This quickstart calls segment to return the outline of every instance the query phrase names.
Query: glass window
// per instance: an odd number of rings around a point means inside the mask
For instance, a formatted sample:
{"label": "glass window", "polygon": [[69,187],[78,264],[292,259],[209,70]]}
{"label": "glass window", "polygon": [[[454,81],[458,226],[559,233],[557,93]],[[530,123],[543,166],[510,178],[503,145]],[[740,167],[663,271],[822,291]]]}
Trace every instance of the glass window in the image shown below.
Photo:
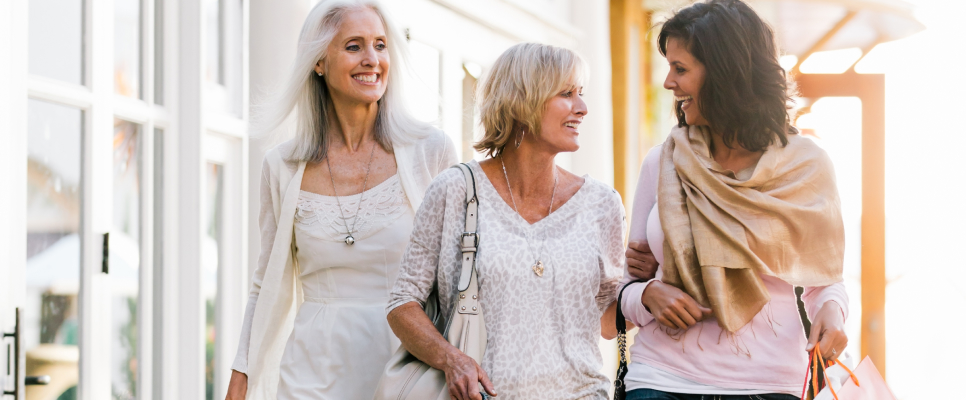
{"label": "glass window", "polygon": [[225,41],[223,25],[224,25],[224,0],[205,0],[204,6],[205,18],[205,48],[204,52],[206,57],[205,72],[206,79],[211,82],[224,85],[224,53],[223,49]]}
{"label": "glass window", "polygon": [[84,112],[78,109],[36,100],[28,100],[27,222],[26,303],[24,318],[25,323],[23,340],[27,351],[27,375],[38,375],[38,365],[54,361],[71,360],[62,365],[66,368],[51,374],[65,390],[60,399],[75,399],[78,376],[78,349],[80,254],[81,197],[82,193],[81,158],[84,121]]}
{"label": "glass window", "polygon": [[112,324],[111,328],[112,346],[112,399],[117,400],[132,400],[137,398],[138,356],[138,316],[140,268],[140,173],[141,125],[115,118],[114,126],[113,155],[113,208],[112,225],[110,237],[109,273],[112,291]]}
{"label": "glass window", "polygon": [[76,84],[84,84],[84,0],[29,0],[28,11],[29,16],[28,27],[28,67],[29,73]]}
{"label": "glass window", "polygon": [[242,99],[243,47],[243,25],[242,14],[244,3],[239,0],[203,0],[205,21],[204,36],[204,68],[206,97],[205,106],[207,110],[241,116],[245,103]]}
{"label": "glass window", "polygon": [[215,400],[215,378],[219,367],[216,363],[217,318],[219,277],[221,268],[222,251],[222,220],[224,181],[223,166],[209,162],[206,166],[205,211],[205,235],[202,240],[202,288],[205,301],[206,318],[205,333],[206,353],[205,360],[205,374],[206,400]]}
{"label": "glass window", "polygon": [[164,271],[163,259],[164,253],[164,168],[164,131],[155,127],[154,133],[153,174],[153,297],[153,332],[157,332],[153,336],[153,383],[153,399],[162,399],[163,347],[163,331],[162,327],[164,299],[163,295]]}
{"label": "glass window", "polygon": [[134,98],[141,98],[141,44],[142,40],[141,17],[141,0],[114,0],[114,71],[115,93]]}
{"label": "glass window", "polygon": [[154,60],[154,100],[155,104],[164,105],[164,92],[163,94],[164,73],[164,6],[163,8],[164,0],[155,0],[154,5]]}

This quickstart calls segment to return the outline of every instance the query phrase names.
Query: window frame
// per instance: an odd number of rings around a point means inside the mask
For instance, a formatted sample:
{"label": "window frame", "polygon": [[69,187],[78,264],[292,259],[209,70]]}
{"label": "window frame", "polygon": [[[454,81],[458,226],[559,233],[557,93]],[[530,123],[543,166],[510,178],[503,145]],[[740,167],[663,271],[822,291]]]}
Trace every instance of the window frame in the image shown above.
{"label": "window frame", "polygon": [[[199,226],[178,200],[183,196],[199,195],[200,186],[180,187],[186,173],[200,183],[201,171],[190,171],[193,165],[203,164],[202,156],[186,162],[182,149],[187,147],[200,156],[204,143],[185,126],[231,138],[234,189],[225,196],[239,199],[235,208],[238,237],[225,252],[246,255],[247,209],[248,131],[248,0],[222,0],[235,5],[238,20],[231,40],[240,56],[230,110],[204,109],[198,117],[185,121],[183,106],[206,96],[205,82],[188,79],[195,72],[185,66],[194,61],[200,73],[203,58],[201,36],[189,36],[180,26],[186,21],[204,27],[201,0],[141,0],[139,99],[114,94],[114,0],[81,0],[83,24],[82,85],[29,74],[28,0],[10,0],[0,3],[0,21],[6,28],[0,35],[0,126],[9,132],[0,151],[8,167],[0,168],[0,184],[15,189],[0,197],[1,214],[6,222],[0,232],[0,258],[12,261],[0,267],[0,279],[10,295],[0,296],[0,325],[5,331],[13,322],[13,308],[24,306],[26,217],[26,200],[22,195],[26,189],[26,161],[27,101],[34,99],[77,108],[84,112],[81,166],[81,279],[78,297],[80,352],[78,394],[79,398],[111,398],[111,358],[99,356],[112,352],[110,329],[111,314],[101,310],[110,309],[109,280],[101,271],[101,235],[111,229],[112,157],[113,122],[116,117],[141,125],[140,170],[141,221],[138,321],[138,399],[178,398],[203,399],[202,390],[188,396],[178,385],[204,385],[204,375],[185,376],[184,363],[196,358],[200,368],[205,355],[185,350],[180,345],[195,339],[203,344],[203,338],[185,330],[182,295],[176,288],[190,276],[184,273],[198,266],[179,263],[178,251],[182,234]],[[240,273],[224,282],[240,301],[226,301],[220,337],[226,338],[220,357],[230,363],[245,304],[247,268],[239,268]],[[154,265],[155,239],[164,244],[162,265]],[[163,141],[155,140],[156,129],[163,132]],[[163,160],[154,160],[155,154],[163,154]],[[155,221],[163,221],[165,226],[155,227]]]}

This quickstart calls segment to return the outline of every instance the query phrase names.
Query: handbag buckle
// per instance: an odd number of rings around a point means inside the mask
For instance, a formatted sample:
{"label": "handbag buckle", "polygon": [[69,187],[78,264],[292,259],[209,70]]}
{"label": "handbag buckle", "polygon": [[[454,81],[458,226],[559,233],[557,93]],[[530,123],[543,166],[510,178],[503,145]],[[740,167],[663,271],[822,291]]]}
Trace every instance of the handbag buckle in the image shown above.
{"label": "handbag buckle", "polygon": [[[474,232],[463,232],[461,236],[461,243],[464,252],[469,251],[478,247],[480,241],[480,237],[478,233]],[[473,242],[472,246],[468,246],[465,240],[468,236],[473,238]]]}

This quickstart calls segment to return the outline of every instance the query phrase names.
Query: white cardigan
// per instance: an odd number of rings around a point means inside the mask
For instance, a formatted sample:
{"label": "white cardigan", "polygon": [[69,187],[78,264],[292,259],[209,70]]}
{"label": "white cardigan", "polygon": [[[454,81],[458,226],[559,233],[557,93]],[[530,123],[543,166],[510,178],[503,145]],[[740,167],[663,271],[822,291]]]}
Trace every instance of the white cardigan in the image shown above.
{"label": "white cardigan", "polygon": [[[290,160],[295,141],[290,140],[275,147],[267,152],[263,161],[259,221],[261,236],[261,249],[257,267],[253,275],[249,299],[237,354],[231,369],[248,374],[248,399],[275,399],[279,378],[280,362],[288,336],[292,330],[297,309],[302,300],[301,288],[298,284],[292,254],[295,210],[306,163]],[[400,182],[413,210],[417,210],[430,183],[440,172],[458,162],[452,141],[441,131],[436,130],[425,138],[415,139],[409,144],[392,144]]]}

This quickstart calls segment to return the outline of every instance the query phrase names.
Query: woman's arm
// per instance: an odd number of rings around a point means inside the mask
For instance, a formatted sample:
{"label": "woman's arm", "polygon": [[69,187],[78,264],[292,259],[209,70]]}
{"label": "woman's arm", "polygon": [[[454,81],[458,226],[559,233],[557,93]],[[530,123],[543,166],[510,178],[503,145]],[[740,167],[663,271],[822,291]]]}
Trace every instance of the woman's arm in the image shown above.
{"label": "woman's arm", "polygon": [[624,208],[620,197],[616,192],[608,191],[607,206],[603,208],[604,215],[600,218],[601,230],[599,247],[601,253],[599,257],[600,283],[596,300],[598,307],[603,313],[601,320],[601,336],[608,340],[616,337],[616,305],[618,285],[624,272],[625,260],[624,235],[626,224]]}
{"label": "woman's arm", "polygon": [[393,331],[408,351],[431,367],[444,372],[451,396],[461,400],[482,400],[477,385],[482,384],[487,393],[492,396],[497,395],[493,386],[484,370],[471,358],[449,343],[438,331],[418,303],[414,302],[409,302],[395,308],[388,315],[389,324]]}
{"label": "woman's arm", "polygon": [[848,338],[845,332],[844,322],[848,315],[848,308],[849,300],[843,283],[839,282],[828,286],[816,287],[806,287],[803,292],[802,299],[807,314],[812,322],[806,351],[811,351],[818,342],[824,357],[831,360],[836,359],[845,349],[848,343]]}
{"label": "woman's arm", "polygon": [[245,311],[239,344],[234,362],[231,367],[233,371],[230,380],[226,400],[244,400],[247,390],[247,380],[248,355],[250,346],[252,322],[258,297],[277,231],[277,223],[274,210],[272,180],[272,175],[267,156],[263,162],[260,195],[259,225],[260,229],[260,254],[257,267],[253,275],[248,304]]}
{"label": "woman's arm", "polygon": [[[439,332],[424,312],[423,307],[435,284],[443,291],[456,289],[451,286],[437,282],[439,274],[438,268],[455,268],[459,260],[458,256],[450,263],[440,259],[443,243],[451,240],[454,244],[458,239],[456,233],[446,229],[446,221],[463,221],[465,217],[465,181],[462,172],[456,169],[443,171],[431,184],[414,219],[412,237],[400,263],[399,274],[390,295],[387,318],[391,328],[406,349],[420,360],[445,373],[451,396],[460,400],[481,399],[478,387],[481,382],[490,395],[496,395],[488,377],[475,361],[451,345]],[[444,307],[437,311],[447,315]],[[441,298],[448,295],[440,292]]]}
{"label": "woman's arm", "polygon": [[647,222],[649,216],[656,203],[656,194],[658,181],[659,163],[662,145],[658,145],[651,149],[645,157],[640,170],[633,203],[630,226],[628,247],[625,254],[626,258],[627,268],[620,285],[624,292],[621,303],[622,312],[627,320],[639,327],[650,323],[654,318],[641,301],[643,292],[650,282],[630,283],[635,280],[653,281],[658,275],[659,265],[652,252],[646,236]]}

